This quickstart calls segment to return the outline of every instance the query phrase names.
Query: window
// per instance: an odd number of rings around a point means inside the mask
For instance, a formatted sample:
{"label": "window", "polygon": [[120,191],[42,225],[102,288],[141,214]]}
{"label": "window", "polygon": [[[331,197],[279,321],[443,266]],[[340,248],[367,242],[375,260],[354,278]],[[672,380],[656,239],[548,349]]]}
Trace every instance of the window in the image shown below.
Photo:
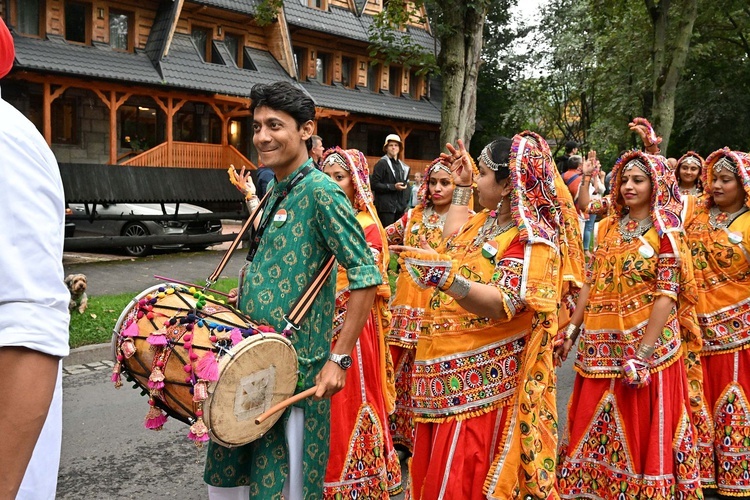
{"label": "window", "polygon": [[226,34],[224,40],[225,45],[227,49],[231,55],[235,63],[238,67],[242,67],[242,57],[244,45],[242,41],[240,36],[230,34]]}
{"label": "window", "polygon": [[367,85],[369,89],[373,92],[379,92],[380,88],[380,80],[381,66],[377,63],[371,61],[368,68],[367,79]]}
{"label": "window", "polygon": [[44,10],[41,5],[41,0],[17,0],[17,28],[20,33],[39,36],[43,33],[42,24]]}
{"label": "window", "polygon": [[355,59],[348,57],[342,57],[341,70],[341,81],[344,86],[349,88],[353,88],[355,84],[356,80],[355,69]]}
{"label": "window", "polygon": [[53,101],[51,107],[51,116],[52,142],[58,144],[69,144],[71,145],[79,143],[78,130],[78,118],[77,107],[75,99],[65,98],[60,97]]}
{"label": "window", "polygon": [[244,48],[244,55],[243,59],[242,68],[248,70],[257,71],[257,68],[253,61],[249,52],[247,48]]}
{"label": "window", "polygon": [[121,11],[109,10],[109,17],[110,45],[113,49],[119,50],[128,51],[132,49],[131,43],[130,28],[132,24],[130,20],[131,18],[130,14]]}
{"label": "window", "polygon": [[87,44],[90,42],[90,24],[89,5],[75,2],[66,2],[65,7],[65,39],[72,42]]}
{"label": "window", "polygon": [[401,84],[402,68],[394,66],[389,66],[389,91],[392,95],[397,96],[401,96]]}
{"label": "window", "polygon": [[300,47],[293,47],[293,53],[295,65],[297,73],[297,78],[301,81],[305,79],[307,75],[306,67],[307,55],[307,49]]}
{"label": "window", "polygon": [[416,74],[416,71],[411,71],[409,74],[409,94],[411,98],[417,100],[421,98],[422,91],[421,90],[421,77]]}
{"label": "window", "polygon": [[331,84],[331,65],[330,63],[332,58],[330,54],[318,52],[316,60],[316,71],[315,80],[322,84]]}
{"label": "window", "polygon": [[212,40],[211,31],[207,28],[194,27],[191,32],[191,36],[197,48],[199,53],[204,61],[210,62],[210,59],[212,47]]}
{"label": "window", "polygon": [[323,10],[327,10],[327,0],[308,0],[308,6],[311,7]]}

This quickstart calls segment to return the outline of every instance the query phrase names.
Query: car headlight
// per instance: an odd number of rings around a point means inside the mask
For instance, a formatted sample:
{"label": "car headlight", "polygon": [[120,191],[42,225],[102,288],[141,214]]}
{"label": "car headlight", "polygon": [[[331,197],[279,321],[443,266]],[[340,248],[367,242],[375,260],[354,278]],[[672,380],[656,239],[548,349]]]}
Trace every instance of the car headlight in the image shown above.
{"label": "car headlight", "polygon": [[163,220],[158,222],[165,228],[183,228],[185,224],[181,221],[167,221]]}

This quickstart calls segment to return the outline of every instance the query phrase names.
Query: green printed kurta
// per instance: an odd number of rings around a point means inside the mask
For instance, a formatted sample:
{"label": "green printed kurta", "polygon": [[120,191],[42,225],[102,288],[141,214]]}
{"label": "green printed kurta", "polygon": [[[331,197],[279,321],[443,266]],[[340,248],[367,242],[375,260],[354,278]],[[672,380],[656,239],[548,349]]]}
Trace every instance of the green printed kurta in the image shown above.
{"label": "green printed kurta", "polygon": [[[273,182],[269,187],[272,191],[262,218],[269,221],[253,261],[246,264],[242,273],[238,308],[256,322],[269,324],[281,332],[286,325],[284,317],[297,299],[308,287],[320,264],[333,252],[340,265],[346,268],[351,290],[381,284],[381,277],[349,201],[341,189],[328,177],[314,168],[284,197],[284,193],[303,165],[279,183]],[[211,442],[208,451],[204,480],[210,485],[224,487],[250,485],[252,497],[267,499],[281,498],[281,491],[289,471],[287,450],[284,430],[285,416],[262,438],[245,446],[229,449]],[[335,298],[335,272],[327,281],[301,325],[291,338],[299,359],[300,381],[298,392],[314,385],[314,378],[326,362],[329,354]],[[330,422],[328,399],[317,401],[309,398],[296,405],[305,410],[304,452],[304,498],[309,499],[322,498],[323,482],[327,460]],[[274,222],[274,216],[282,209],[286,211],[286,220]],[[283,198],[276,210],[271,210],[278,198]]]}

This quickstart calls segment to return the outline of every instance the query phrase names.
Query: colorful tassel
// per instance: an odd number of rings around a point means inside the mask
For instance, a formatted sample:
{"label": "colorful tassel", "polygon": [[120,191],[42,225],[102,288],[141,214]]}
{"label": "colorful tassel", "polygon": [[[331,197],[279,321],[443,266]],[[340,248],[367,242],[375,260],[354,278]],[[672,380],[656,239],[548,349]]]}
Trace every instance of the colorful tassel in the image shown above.
{"label": "colorful tassel", "polygon": [[[168,418],[166,414],[162,412],[159,408],[154,405],[152,405],[144,420],[144,426],[148,429],[154,430],[158,431],[162,429]],[[153,400],[148,402],[152,404]]]}
{"label": "colorful tassel", "polygon": [[163,328],[159,328],[161,329],[155,331],[150,334],[147,340],[148,343],[155,346],[164,346],[168,343],[166,335],[166,330]]}
{"label": "colorful tassel", "polygon": [[231,341],[233,346],[235,346],[243,340],[242,332],[237,328],[233,328],[230,332],[230,339]]}
{"label": "colorful tassel", "polygon": [[207,399],[207,380],[198,380],[193,387],[193,402],[201,402]]}
{"label": "colorful tassel", "polygon": [[128,337],[136,337],[138,336],[140,332],[136,321],[133,321],[122,331],[121,336]]}
{"label": "colorful tassel", "polygon": [[136,351],[136,347],[134,343],[132,338],[128,337],[123,340],[121,346],[120,346],[122,354],[124,355],[125,359],[129,359],[134,355]]}
{"label": "colorful tassel", "polygon": [[218,363],[215,355],[212,351],[208,351],[198,362],[196,368],[196,374],[200,380],[201,379],[212,382],[219,380],[219,372]]}
{"label": "colorful tassel", "polygon": [[154,367],[149,377],[148,384],[149,389],[159,391],[163,389],[165,385],[164,382],[165,377],[163,372],[159,366]]}
{"label": "colorful tassel", "polygon": [[119,389],[122,385],[121,378],[121,365],[119,361],[114,364],[112,373],[111,380],[114,384],[115,388]]}
{"label": "colorful tassel", "polygon": [[198,417],[197,421],[191,425],[187,438],[195,442],[196,446],[202,447],[204,442],[206,442],[210,439],[208,433],[208,429],[203,421],[202,417]]}

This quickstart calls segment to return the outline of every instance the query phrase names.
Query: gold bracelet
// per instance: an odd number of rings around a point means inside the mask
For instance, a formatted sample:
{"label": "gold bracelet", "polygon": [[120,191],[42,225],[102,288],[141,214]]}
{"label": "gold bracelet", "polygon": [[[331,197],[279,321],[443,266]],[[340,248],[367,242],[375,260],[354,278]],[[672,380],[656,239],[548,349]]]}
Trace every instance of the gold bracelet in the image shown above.
{"label": "gold bracelet", "polygon": [[575,335],[576,337],[580,330],[580,326],[574,325],[573,323],[569,323],[565,331],[565,340],[573,340],[573,339]]}
{"label": "gold bracelet", "polygon": [[455,186],[453,194],[451,203],[454,205],[464,206],[468,206],[470,201],[473,194],[473,187],[461,187]]}

